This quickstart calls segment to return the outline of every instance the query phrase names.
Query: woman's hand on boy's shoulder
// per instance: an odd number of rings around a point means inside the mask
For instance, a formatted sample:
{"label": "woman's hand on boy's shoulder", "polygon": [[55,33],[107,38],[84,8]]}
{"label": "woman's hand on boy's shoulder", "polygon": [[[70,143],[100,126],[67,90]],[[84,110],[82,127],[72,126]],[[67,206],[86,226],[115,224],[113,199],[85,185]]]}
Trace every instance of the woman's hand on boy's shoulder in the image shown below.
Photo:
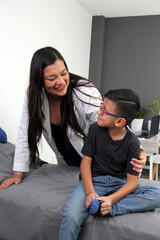
{"label": "woman's hand on boy's shoulder", "polygon": [[144,167],[146,163],[147,157],[145,151],[141,149],[140,155],[139,159],[133,158],[132,157],[131,163],[133,167],[133,170],[137,172],[138,173],[139,173],[138,177],[139,179],[141,175]]}

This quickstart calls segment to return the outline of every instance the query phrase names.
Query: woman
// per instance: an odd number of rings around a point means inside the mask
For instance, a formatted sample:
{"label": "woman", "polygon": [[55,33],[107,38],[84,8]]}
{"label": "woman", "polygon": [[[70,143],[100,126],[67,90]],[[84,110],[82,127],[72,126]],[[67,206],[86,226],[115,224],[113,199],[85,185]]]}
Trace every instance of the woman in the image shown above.
{"label": "woman", "polygon": [[[14,161],[13,173],[12,177],[3,181],[0,186],[0,189],[8,187],[13,184],[18,184],[22,182],[23,173],[29,171],[29,166],[35,164],[39,155],[38,150],[38,146],[42,133],[50,146],[53,150],[56,156],[58,164],[65,163],[72,166],[79,166],[80,164],[82,155],[81,150],[83,145],[83,141],[88,131],[89,125],[97,120],[97,115],[96,113],[102,100],[99,90],[89,81],[79,76],[73,74],[69,72],[65,61],[60,53],[55,49],[51,47],[46,47],[36,51],[33,56],[30,69],[30,81],[27,94],[24,105],[18,133]],[[133,158],[133,166],[140,174],[146,161],[146,156],[143,150],[141,156],[141,161]]]}

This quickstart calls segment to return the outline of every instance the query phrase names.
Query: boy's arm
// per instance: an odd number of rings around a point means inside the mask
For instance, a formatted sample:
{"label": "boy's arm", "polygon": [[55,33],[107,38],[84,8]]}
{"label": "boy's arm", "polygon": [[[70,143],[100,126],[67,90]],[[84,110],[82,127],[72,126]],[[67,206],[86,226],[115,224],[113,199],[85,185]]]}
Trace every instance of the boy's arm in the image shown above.
{"label": "boy's arm", "polygon": [[89,208],[91,203],[91,199],[92,200],[96,198],[99,197],[97,193],[96,193],[94,188],[93,185],[92,179],[91,168],[92,158],[88,157],[84,155],[81,162],[80,168],[83,182],[85,190],[87,196],[85,202],[87,208]]}
{"label": "boy's arm", "polygon": [[101,215],[105,215],[109,213],[111,209],[111,206],[118,201],[125,197],[131,193],[136,189],[138,184],[138,180],[137,176],[131,175],[132,174],[127,174],[127,181],[125,185],[116,192],[114,194],[104,197],[100,197],[97,199],[101,201],[101,210],[100,208]]}

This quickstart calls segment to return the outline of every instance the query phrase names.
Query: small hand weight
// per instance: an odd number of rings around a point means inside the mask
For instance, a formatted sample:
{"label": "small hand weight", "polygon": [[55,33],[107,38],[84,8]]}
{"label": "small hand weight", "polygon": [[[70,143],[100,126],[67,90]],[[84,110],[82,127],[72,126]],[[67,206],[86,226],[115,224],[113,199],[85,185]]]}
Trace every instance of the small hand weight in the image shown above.
{"label": "small hand weight", "polygon": [[97,213],[99,211],[100,207],[100,201],[97,199],[93,199],[91,202],[90,210],[89,211],[91,215],[93,215]]}

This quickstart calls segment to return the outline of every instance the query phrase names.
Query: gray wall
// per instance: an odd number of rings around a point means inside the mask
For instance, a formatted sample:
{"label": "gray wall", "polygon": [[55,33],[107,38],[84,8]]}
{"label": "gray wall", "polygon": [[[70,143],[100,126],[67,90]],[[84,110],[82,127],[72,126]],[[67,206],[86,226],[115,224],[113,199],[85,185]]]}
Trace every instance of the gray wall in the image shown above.
{"label": "gray wall", "polygon": [[89,79],[97,85],[103,93],[111,89],[118,88],[132,88],[140,97],[142,106],[146,106],[147,103],[151,102],[150,98],[157,96],[160,99],[160,15],[155,16],[126,17],[118,18],[105,18],[102,16],[94,16],[92,24],[92,37],[90,59],[90,64]]}
{"label": "gray wall", "polygon": [[90,55],[90,61],[89,74],[89,78],[100,90],[101,88],[103,67],[103,59],[104,45],[105,45],[104,41],[104,37],[105,31],[104,32],[105,26],[105,17],[101,16],[102,17],[93,17],[92,22],[91,48]]}

